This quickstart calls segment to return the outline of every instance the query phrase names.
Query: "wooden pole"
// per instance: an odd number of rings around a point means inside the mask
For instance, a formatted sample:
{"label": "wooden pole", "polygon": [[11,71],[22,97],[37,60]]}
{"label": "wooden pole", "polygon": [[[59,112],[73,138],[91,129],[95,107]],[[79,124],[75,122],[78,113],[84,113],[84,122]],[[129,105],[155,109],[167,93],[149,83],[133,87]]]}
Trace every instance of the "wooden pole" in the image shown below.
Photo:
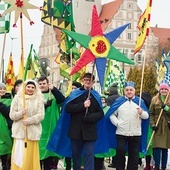
{"label": "wooden pole", "polygon": [[[51,6],[52,12],[50,20],[51,18],[51,35],[50,33],[51,37],[50,52],[50,71],[49,82],[52,83],[53,83],[52,80],[52,63],[53,49],[53,31],[54,33],[53,26],[53,12],[54,4],[54,0],[52,0],[51,3],[52,3]],[[49,101],[51,98],[51,89],[49,92]]]}
{"label": "wooden pole", "polygon": [[[88,96],[87,99],[90,99],[90,95],[92,87],[93,76],[94,74],[95,62],[93,62],[92,73],[91,72],[92,75],[90,80],[90,84],[91,84],[88,92]],[[85,116],[87,116],[88,110],[88,106],[86,109]]]}
{"label": "wooden pole", "polygon": [[[151,143],[154,135],[155,133],[155,131],[153,131],[150,139],[148,143],[146,151],[147,150],[148,150]],[[160,113],[156,122],[156,126],[158,126],[158,124],[162,115],[163,111],[163,109],[161,109]],[[169,91],[165,99],[164,104],[166,104],[168,100],[169,96],[169,92],[170,93]]]}
{"label": "wooden pole", "polygon": [[140,87],[140,95],[139,104],[139,108],[141,105],[141,99],[143,87],[144,76],[145,66],[146,61],[147,47],[146,49],[147,45],[147,40],[145,46],[145,51],[143,63],[142,70],[141,84]]}
{"label": "wooden pole", "polygon": [[[22,95],[23,99],[23,109],[27,108],[26,107],[25,96],[25,91],[24,76],[24,49],[23,34],[23,24],[22,20],[23,22],[22,17],[22,13],[20,13],[20,28],[21,42],[21,58],[22,72],[22,76],[23,84],[22,82],[23,93],[23,97]],[[26,125],[24,125],[25,135],[25,140],[24,138],[25,144],[25,148],[27,148],[27,129]],[[23,120],[27,119],[26,118],[26,114],[24,114],[24,116]]]}
{"label": "wooden pole", "polygon": [[0,79],[1,83],[3,81],[3,77],[2,73],[3,75],[4,63],[4,55],[6,40],[6,32],[5,30],[4,36],[3,45],[1,58],[0,71]]}

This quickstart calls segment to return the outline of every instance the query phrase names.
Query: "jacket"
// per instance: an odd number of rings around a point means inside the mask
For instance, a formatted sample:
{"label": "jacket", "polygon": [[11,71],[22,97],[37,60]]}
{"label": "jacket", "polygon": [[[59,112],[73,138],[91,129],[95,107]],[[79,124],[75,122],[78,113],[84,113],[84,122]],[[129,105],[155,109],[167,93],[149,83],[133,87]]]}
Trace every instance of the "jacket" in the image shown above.
{"label": "jacket", "polygon": [[[90,140],[96,140],[97,138],[97,123],[104,115],[104,113],[98,102],[95,97],[91,94],[90,97],[91,104],[89,108],[88,109],[88,113],[86,117],[85,116],[86,108],[84,107],[84,103],[87,98],[88,94],[88,93],[87,89],[83,94],[71,101],[66,105],[65,110],[67,113],[71,114],[71,118],[70,125],[69,129],[68,136],[69,137],[73,139]],[[85,90],[82,88],[80,88],[80,90]]]}
{"label": "jacket", "polygon": [[[153,148],[157,147],[162,148],[170,148],[170,129],[168,127],[167,121],[164,114],[166,114],[170,122],[170,110],[167,112],[163,111],[162,115],[161,116],[158,124],[158,128],[155,132],[152,142]],[[150,111],[150,125],[151,127],[155,125],[156,125],[157,120],[160,114],[161,110],[162,103],[160,98],[160,94],[157,94],[157,95],[153,97],[151,103],[149,111]],[[167,103],[166,103],[170,108],[170,98],[169,98]]]}
{"label": "jacket", "polygon": [[[42,128],[40,123],[44,118],[44,103],[43,99],[42,99],[36,95],[30,95],[32,96],[25,95],[26,107],[27,111],[26,112],[26,118],[29,125],[27,126],[26,127],[27,136],[28,140],[39,140],[42,132]],[[22,113],[23,107],[23,100],[21,96],[17,94],[14,98],[11,105],[10,112],[10,117],[13,121],[12,130],[12,137],[18,139],[24,139],[26,136],[25,129],[23,123],[23,118],[24,118]]]}

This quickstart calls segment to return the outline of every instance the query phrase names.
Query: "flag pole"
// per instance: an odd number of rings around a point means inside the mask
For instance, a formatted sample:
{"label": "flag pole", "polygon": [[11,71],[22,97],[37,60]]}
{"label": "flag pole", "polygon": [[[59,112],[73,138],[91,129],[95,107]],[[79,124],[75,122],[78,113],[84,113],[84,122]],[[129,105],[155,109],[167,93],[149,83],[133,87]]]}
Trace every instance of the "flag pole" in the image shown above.
{"label": "flag pole", "polygon": [[[54,4],[54,0],[51,1],[52,5],[51,3],[51,9],[52,13],[51,14],[51,19],[50,17],[51,21],[51,37],[50,52],[50,71],[49,82],[52,83],[52,62],[53,48],[53,12]],[[51,98],[51,89],[49,92],[49,101]]]}
{"label": "flag pole", "polygon": [[[91,84],[89,89],[88,94],[87,100],[90,99],[90,95],[92,87],[93,76],[94,74],[95,62],[93,62],[92,71],[91,75],[92,74],[91,76],[90,83]],[[88,106],[86,109],[85,116],[87,116],[88,110]]]}
{"label": "flag pole", "polygon": [[1,83],[3,80],[3,76],[2,73],[3,75],[4,63],[4,55],[6,40],[6,34],[7,34],[5,30],[4,36],[3,45],[1,58],[0,71],[0,79]]}
{"label": "flag pole", "polygon": [[144,75],[145,68],[146,60],[147,46],[147,42],[146,40],[145,48],[144,61],[143,59],[142,72],[141,82],[140,89],[140,93],[139,104],[139,108],[141,105],[141,100],[143,87]]}
{"label": "flag pole", "polygon": [[[22,84],[23,92],[23,97],[22,95],[23,99],[23,109],[27,108],[26,107],[25,97],[25,93],[24,78],[24,50],[23,35],[23,24],[22,15],[22,11],[20,14],[20,28],[21,42],[21,58],[22,72],[22,78],[23,82]],[[24,138],[25,144],[25,148],[27,148],[27,129],[26,125],[24,125],[25,135],[25,140]],[[27,119],[26,118],[26,114],[24,114],[24,116],[23,120]]]}

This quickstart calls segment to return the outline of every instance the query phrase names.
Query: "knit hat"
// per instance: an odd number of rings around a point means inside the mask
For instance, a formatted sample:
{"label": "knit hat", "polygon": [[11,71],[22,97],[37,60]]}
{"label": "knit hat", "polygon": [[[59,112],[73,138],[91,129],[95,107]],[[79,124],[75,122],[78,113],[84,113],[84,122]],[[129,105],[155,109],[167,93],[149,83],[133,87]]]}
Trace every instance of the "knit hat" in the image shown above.
{"label": "knit hat", "polygon": [[113,83],[108,90],[109,91],[109,95],[118,94],[118,88],[117,90],[118,86],[117,88],[118,84],[117,83]]}
{"label": "knit hat", "polygon": [[6,85],[4,83],[0,83],[0,87],[2,87],[6,88]]}
{"label": "knit hat", "polygon": [[159,92],[161,89],[167,89],[169,92],[169,85],[165,83],[162,83],[160,84],[158,90],[159,88]]}

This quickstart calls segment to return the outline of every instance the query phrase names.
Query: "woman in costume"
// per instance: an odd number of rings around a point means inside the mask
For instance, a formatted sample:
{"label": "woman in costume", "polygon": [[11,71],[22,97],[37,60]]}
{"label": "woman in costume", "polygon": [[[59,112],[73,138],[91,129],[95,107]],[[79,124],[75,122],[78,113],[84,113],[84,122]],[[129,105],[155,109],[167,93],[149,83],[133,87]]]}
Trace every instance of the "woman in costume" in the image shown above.
{"label": "woman in costume", "polygon": [[[152,99],[150,107],[150,125],[153,130],[154,131],[155,131],[152,142],[153,151],[153,155],[155,163],[155,170],[160,170],[160,163],[161,165],[162,170],[165,170],[167,165],[168,153],[168,148],[170,148],[170,100],[169,91],[170,89],[168,84],[164,82],[160,84],[159,89],[159,93],[155,96]],[[161,116],[160,116],[161,110],[162,108],[163,110],[163,112]],[[158,117],[161,117],[160,118],[158,122]]]}
{"label": "woman in costume", "polygon": [[27,80],[23,85],[15,96],[12,102],[10,110],[10,117],[13,121],[12,130],[12,136],[14,139],[11,161],[11,169],[14,170],[40,170],[40,162],[38,141],[40,140],[42,129],[40,122],[44,119],[44,102],[43,97],[39,88],[37,84],[34,80]]}

